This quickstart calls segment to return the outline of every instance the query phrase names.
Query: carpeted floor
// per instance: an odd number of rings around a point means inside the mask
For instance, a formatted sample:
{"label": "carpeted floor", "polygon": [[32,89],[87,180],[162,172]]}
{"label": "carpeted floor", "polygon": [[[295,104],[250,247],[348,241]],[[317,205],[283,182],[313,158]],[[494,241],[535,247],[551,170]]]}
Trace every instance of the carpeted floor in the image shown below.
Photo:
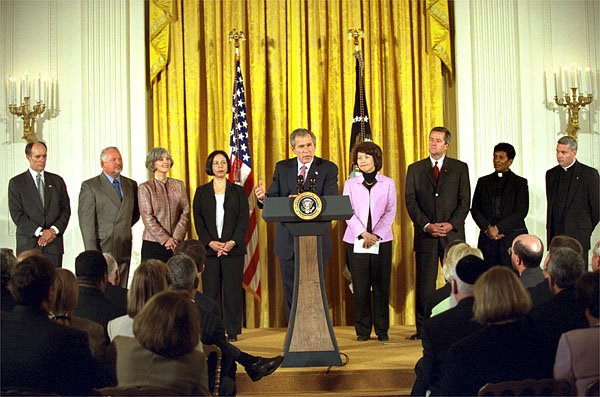
{"label": "carpeted floor", "polygon": [[[337,367],[280,368],[273,374],[257,382],[252,382],[240,365],[238,369],[237,382],[239,396],[260,395],[307,395],[365,396],[384,395],[409,395],[414,379],[414,365],[421,356],[422,352],[421,342],[406,339],[414,332],[414,326],[394,326],[389,331],[390,342],[378,342],[376,337],[366,342],[358,342],[353,327],[334,327],[344,366]],[[280,328],[270,329],[244,329],[236,345],[242,350],[255,355],[266,357],[276,356],[282,352],[286,329]]]}

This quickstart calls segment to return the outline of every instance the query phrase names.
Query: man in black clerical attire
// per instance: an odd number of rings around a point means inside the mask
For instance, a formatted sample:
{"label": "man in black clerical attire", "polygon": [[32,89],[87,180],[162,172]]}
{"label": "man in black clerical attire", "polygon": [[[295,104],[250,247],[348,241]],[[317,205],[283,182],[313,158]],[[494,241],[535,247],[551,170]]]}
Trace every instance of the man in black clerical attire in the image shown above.
{"label": "man in black clerical attire", "polygon": [[494,147],[493,158],[493,165],[495,170],[492,174],[479,178],[475,190],[472,203],[471,213],[474,220],[481,230],[478,242],[478,247],[482,252],[487,263],[494,265],[501,265],[512,268],[511,261],[508,251],[512,244],[514,238],[519,235],[528,233],[525,222],[529,206],[529,197],[527,180],[513,173],[510,168],[516,155],[514,147],[508,143],[499,143]]}

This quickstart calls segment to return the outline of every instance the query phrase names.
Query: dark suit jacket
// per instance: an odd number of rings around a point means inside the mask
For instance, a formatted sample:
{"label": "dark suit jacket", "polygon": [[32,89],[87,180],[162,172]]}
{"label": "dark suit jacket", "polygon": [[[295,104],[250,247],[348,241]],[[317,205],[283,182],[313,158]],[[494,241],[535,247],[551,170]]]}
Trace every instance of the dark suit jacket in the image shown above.
{"label": "dark suit jacket", "polygon": [[54,241],[41,249],[44,252],[55,255],[64,253],[63,236],[71,215],[70,201],[64,181],[59,175],[44,171],[45,195],[44,193],[45,203],[43,207],[35,182],[28,169],[27,171],[12,178],[9,183],[8,194],[9,209],[11,217],[17,228],[16,232],[17,254],[23,251],[37,247],[38,238],[34,234],[38,227],[45,229],[55,226],[59,231]]}
{"label": "dark suit jacket", "polygon": [[[590,237],[600,218],[600,178],[597,170],[582,163],[575,161],[572,178],[567,197],[564,214],[564,233],[578,240],[586,252],[590,249]],[[546,172],[547,221],[547,244],[557,234],[553,229],[553,207],[557,205],[558,185],[560,172],[564,172],[560,166],[555,166]]]}
{"label": "dark suit jacket", "polygon": [[90,352],[87,334],[79,330],[55,323],[49,319],[46,312],[18,304],[11,313],[1,313],[1,383],[3,389],[27,389],[42,392],[52,392],[62,395],[87,395],[91,388],[96,385],[95,363]]}
{"label": "dark suit jacket", "polygon": [[121,175],[121,182],[124,199],[120,199],[106,176],[102,172],[101,174],[82,183],[79,198],[79,205],[78,209],[79,223],[83,239],[85,250],[95,250],[105,253],[110,253],[120,263],[131,260],[132,236],[131,228],[138,220],[140,216],[137,195],[138,187],[135,181]]}
{"label": "dark suit jacket", "polygon": [[[467,164],[458,160],[446,156],[440,172],[439,180],[436,185],[432,170],[431,161],[429,157],[409,165],[407,172],[405,195],[407,209],[414,226],[414,250],[418,252],[432,250],[439,239],[444,247],[448,242],[458,239],[465,240],[464,222],[470,207],[470,185]],[[424,225],[437,222],[448,222],[453,225],[453,230],[448,233],[446,237],[437,238],[428,233],[423,231]]]}
{"label": "dark suit jacket", "polygon": [[118,285],[113,285],[108,283],[106,287],[105,295],[107,299],[116,305],[122,308],[127,309],[127,300],[128,290]]}
{"label": "dark suit jacket", "polygon": [[488,226],[495,225],[498,229],[500,233],[507,236],[502,240],[507,249],[512,245],[512,240],[518,235],[527,233],[525,222],[529,206],[529,195],[527,181],[526,179],[515,174],[510,170],[504,174],[502,178],[506,178],[502,195],[502,205],[501,209],[500,220],[495,223],[493,219],[493,204],[496,194],[494,181],[496,178],[496,172],[480,178],[477,183],[473,197],[471,212],[473,219],[481,230],[479,238],[480,244],[482,240],[489,240],[484,233]]}
{"label": "dark suit jacket", "polygon": [[442,369],[442,377],[440,385],[440,395],[462,395],[475,396],[480,388],[487,383],[495,383],[511,380],[536,379],[552,377],[552,373],[544,370],[545,365],[540,365],[540,352],[548,348],[541,344],[528,323],[524,319],[516,322],[498,325],[489,325],[453,344],[448,351],[447,359]]}
{"label": "dark suit jacket", "polygon": [[210,241],[217,241],[226,242],[232,239],[236,244],[228,255],[245,255],[246,251],[245,239],[249,223],[249,207],[244,188],[228,181],[226,186],[224,202],[224,212],[223,226],[221,238],[219,238],[216,226],[216,200],[212,181],[197,188],[193,202],[193,210],[196,230],[199,240],[205,245],[208,256],[216,256],[218,253],[208,246]]}
{"label": "dark suit jacket", "polygon": [[[311,178],[316,178],[316,183],[315,195],[322,196],[338,195],[338,166],[329,161],[315,156],[312,164],[305,179],[304,189],[309,190]],[[298,166],[297,158],[293,158],[280,161],[276,164],[272,182],[266,194],[267,197],[284,197],[297,194],[297,184]],[[294,240],[292,235],[283,224],[278,223],[274,247],[275,254],[284,260],[289,260],[293,258],[294,250]],[[331,256],[332,248],[329,233],[326,233],[323,237],[323,255],[324,259]]]}
{"label": "dark suit jacket", "polygon": [[412,390],[411,395],[424,395],[427,389],[434,390],[438,386],[441,375],[441,369],[447,358],[448,350],[451,345],[464,337],[473,333],[480,329],[480,325],[472,320],[473,314],[472,310],[474,301],[474,297],[467,297],[458,302],[457,306],[428,319],[424,322],[421,335],[423,347],[423,356],[417,363],[415,367],[416,379]]}
{"label": "dark suit jacket", "polygon": [[528,291],[532,300],[532,303],[534,308],[553,298],[553,295],[549,287],[547,278],[532,287],[527,288]]}
{"label": "dark suit jacket", "polygon": [[126,314],[126,308],[119,307],[107,299],[104,293],[99,289],[91,287],[85,287],[80,284],[77,305],[73,313],[74,315],[88,319],[102,325],[107,343],[110,341],[107,330],[107,325],[109,321],[115,318]]}

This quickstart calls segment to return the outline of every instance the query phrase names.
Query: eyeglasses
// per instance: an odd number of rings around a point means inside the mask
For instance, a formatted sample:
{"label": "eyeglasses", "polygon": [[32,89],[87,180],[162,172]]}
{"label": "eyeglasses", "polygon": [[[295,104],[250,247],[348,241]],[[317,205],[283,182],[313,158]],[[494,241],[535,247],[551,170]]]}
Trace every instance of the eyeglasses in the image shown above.
{"label": "eyeglasses", "polygon": [[507,252],[509,256],[511,256],[513,252],[512,247],[508,247]]}

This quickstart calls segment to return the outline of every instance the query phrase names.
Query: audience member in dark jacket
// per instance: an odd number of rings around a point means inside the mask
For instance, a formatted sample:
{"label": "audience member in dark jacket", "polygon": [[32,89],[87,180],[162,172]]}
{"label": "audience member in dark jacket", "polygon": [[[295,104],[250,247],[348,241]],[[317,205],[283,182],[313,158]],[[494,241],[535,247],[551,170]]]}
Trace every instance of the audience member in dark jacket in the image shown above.
{"label": "audience member in dark jacket", "polygon": [[17,304],[12,313],[2,313],[1,322],[1,384],[3,389],[15,389],[31,391],[36,394],[53,393],[61,395],[87,395],[95,385],[97,377],[95,363],[90,352],[87,334],[82,331],[53,322],[48,317],[49,311],[53,304],[54,294],[51,290],[54,280],[54,267],[48,259],[38,256],[32,256],[21,261],[12,273],[11,286]]}

